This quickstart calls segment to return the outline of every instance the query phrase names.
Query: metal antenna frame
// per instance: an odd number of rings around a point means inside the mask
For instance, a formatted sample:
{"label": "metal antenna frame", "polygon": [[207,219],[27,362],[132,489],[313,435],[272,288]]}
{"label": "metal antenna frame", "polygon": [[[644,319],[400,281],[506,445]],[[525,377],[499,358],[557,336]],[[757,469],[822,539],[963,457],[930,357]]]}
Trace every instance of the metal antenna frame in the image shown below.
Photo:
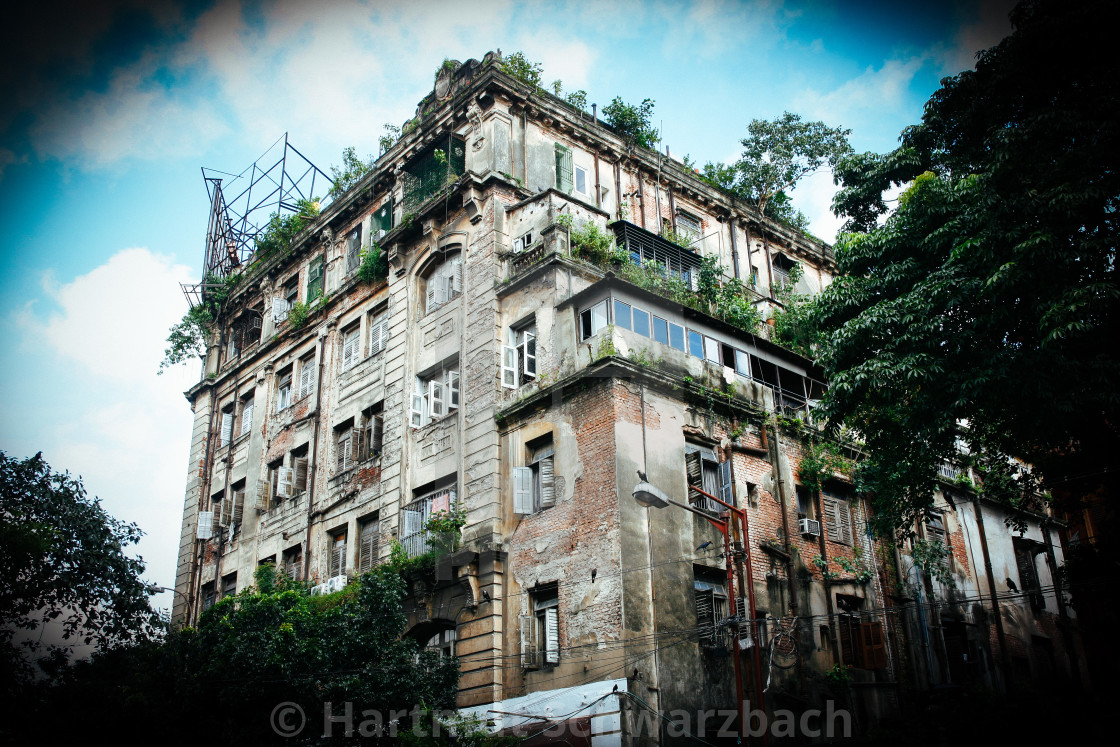
{"label": "metal antenna frame", "polygon": [[[182,289],[192,307],[200,303],[205,292],[215,284],[206,282],[207,277],[225,278],[253,261],[257,238],[267,225],[273,214],[296,213],[299,200],[315,198],[317,187],[327,194],[334,181],[291,144],[286,132],[256,160],[238,175],[202,167],[201,171],[211,204],[206,233],[202,283],[183,284]],[[329,194],[321,199],[324,204],[329,201]],[[224,177],[233,177],[224,183]]]}

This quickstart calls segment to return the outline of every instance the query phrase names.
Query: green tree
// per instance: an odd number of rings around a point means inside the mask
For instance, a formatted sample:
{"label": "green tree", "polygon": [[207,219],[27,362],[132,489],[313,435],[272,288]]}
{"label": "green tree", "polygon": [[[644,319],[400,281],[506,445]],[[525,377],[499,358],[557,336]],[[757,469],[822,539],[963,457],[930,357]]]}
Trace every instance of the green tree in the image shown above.
{"label": "green tree", "polygon": [[659,138],[659,131],[652,127],[652,114],[655,101],[645,98],[641,104],[633,105],[626,103],[619,97],[615,97],[603,110],[603,116],[606,124],[627,141],[649,149],[656,149]]}
{"label": "green tree", "polygon": [[537,89],[541,88],[541,83],[544,66],[540,63],[531,61],[521,52],[515,52],[502,58],[498,65],[501,71]]}
{"label": "green tree", "polygon": [[[102,507],[98,499],[88,497],[80,479],[52,471],[40,453],[21,461],[0,452],[0,639],[5,697],[26,686],[35,673],[29,661],[47,656],[63,662],[75,645],[107,647],[140,641],[158,635],[162,623],[149,604],[149,590],[139,576],[144,570],[143,560],[126,556],[125,549],[138,541],[142,534],[137,526],[114,519]],[[47,624],[57,626],[62,638],[54,643],[35,635],[17,643],[20,631],[35,631]]]}
{"label": "green tree", "polygon": [[[886,155],[865,154],[848,159],[835,171],[842,188],[833,204],[851,232],[836,247],[839,276],[819,300],[817,318],[825,340],[820,361],[831,379],[825,408],[833,423],[845,421],[860,430],[872,454],[861,473],[864,485],[875,497],[881,529],[904,526],[929,505],[940,462],[959,459],[956,441],[962,437],[980,457],[984,493],[1020,505],[1029,500],[1039,478],[1060,483],[1068,477],[1116,470],[1118,448],[1117,340],[1117,210],[1120,199],[1120,98],[1117,94],[1120,66],[1110,50],[1118,11],[1113,2],[1073,3],[1042,0],[1021,3],[1011,14],[1015,33],[979,55],[975,69],[946,79],[927,104],[921,124],[904,130],[900,148]],[[886,189],[908,183],[893,212],[887,214]],[[1045,51],[1063,49],[1060,64]]]}
{"label": "green tree", "polygon": [[356,150],[352,145],[343,149],[341,167],[332,164],[330,170],[333,182],[328,194],[332,197],[336,197],[344,193],[360,181],[363,176],[372,171],[376,158],[371,156],[364,162],[356,156]]}

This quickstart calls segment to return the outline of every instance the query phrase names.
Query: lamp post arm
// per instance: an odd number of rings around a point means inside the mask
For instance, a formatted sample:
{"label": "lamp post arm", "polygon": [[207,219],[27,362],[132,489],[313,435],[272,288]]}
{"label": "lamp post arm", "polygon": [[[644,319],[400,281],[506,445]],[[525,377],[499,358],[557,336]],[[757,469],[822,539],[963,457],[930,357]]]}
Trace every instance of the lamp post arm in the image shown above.
{"label": "lamp post arm", "polygon": [[[727,503],[717,497],[710,494],[702,489],[695,486],[689,485],[689,490],[694,491],[717,503],[726,508],[736,515],[742,518],[745,514],[744,510],[742,509]],[[682,505],[678,503],[675,505]]]}
{"label": "lamp post arm", "polygon": [[668,502],[673,505],[700,516],[719,528],[726,535],[729,526],[727,520],[712,516],[711,514],[687,504],[668,497]]}

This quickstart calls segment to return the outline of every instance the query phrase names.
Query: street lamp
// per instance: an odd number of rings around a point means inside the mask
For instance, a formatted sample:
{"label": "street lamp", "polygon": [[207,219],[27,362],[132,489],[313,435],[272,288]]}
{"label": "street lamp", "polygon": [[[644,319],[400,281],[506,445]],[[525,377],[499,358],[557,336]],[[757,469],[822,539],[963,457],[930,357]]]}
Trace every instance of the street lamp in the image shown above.
{"label": "street lamp", "polygon": [[[719,529],[723,537],[728,586],[728,596],[731,616],[736,618],[739,614],[734,587],[734,563],[736,559],[732,552],[730,536],[734,519],[738,519],[742,538],[748,543],[746,512],[694,486],[688,488],[725,508],[728,516],[715,517],[707,512],[670,498],[666,493],[646,480],[644,474],[639,472],[640,481],[633,490],[633,497],[641,505],[647,508],[663,508],[672,505],[700,516]],[[741,730],[745,730],[747,725],[746,715],[743,711],[744,702],[741,648],[736,641],[733,647],[735,677]],[[755,691],[759,709],[765,712],[765,703],[761,675],[760,641],[755,641],[752,651]],[[750,625],[756,613],[751,565],[749,552],[744,552],[747,566],[746,585],[748,594],[750,619],[739,623]],[[765,731],[762,738],[767,741]]]}

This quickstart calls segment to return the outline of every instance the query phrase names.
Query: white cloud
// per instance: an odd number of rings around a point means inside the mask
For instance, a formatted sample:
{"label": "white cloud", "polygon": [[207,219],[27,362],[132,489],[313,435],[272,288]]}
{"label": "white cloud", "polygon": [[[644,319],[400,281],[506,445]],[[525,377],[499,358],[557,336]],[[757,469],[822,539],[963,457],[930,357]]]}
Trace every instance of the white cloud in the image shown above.
{"label": "white cloud", "polygon": [[832,214],[831,203],[838,188],[834,185],[831,170],[826,168],[804,178],[792,192],[791,198],[795,207],[806,215],[810,222],[809,231],[826,242],[833,243],[837,232],[844,221]]}
{"label": "white cloud", "polygon": [[908,101],[907,88],[924,62],[924,57],[913,57],[905,59],[889,59],[879,68],[869,67],[860,75],[829,91],[819,91],[810,87],[795,98],[791,110],[801,112],[809,119],[819,119],[833,126],[843,126],[850,127],[871,117],[879,119],[887,117],[894,113],[902,113]]}
{"label": "white cloud", "polygon": [[17,419],[0,429],[7,450],[14,454],[41,451],[53,468],[81,475],[90,494],[101,496],[105,509],[118,519],[139,524],[146,534],[137,548],[129,548],[148,562],[147,578],[164,584],[173,584],[193,414],[181,393],[198,380],[199,365],[180,366],[158,377],[156,373],[169,327],[187,308],[177,284],[193,280],[191,269],[139,247],[116,252],[106,263],[62,285],[49,276],[43,280],[47,296],[57,307],[43,314],[30,305],[13,321],[22,334],[20,398],[13,400],[11,387],[5,387],[2,405],[5,419]]}

